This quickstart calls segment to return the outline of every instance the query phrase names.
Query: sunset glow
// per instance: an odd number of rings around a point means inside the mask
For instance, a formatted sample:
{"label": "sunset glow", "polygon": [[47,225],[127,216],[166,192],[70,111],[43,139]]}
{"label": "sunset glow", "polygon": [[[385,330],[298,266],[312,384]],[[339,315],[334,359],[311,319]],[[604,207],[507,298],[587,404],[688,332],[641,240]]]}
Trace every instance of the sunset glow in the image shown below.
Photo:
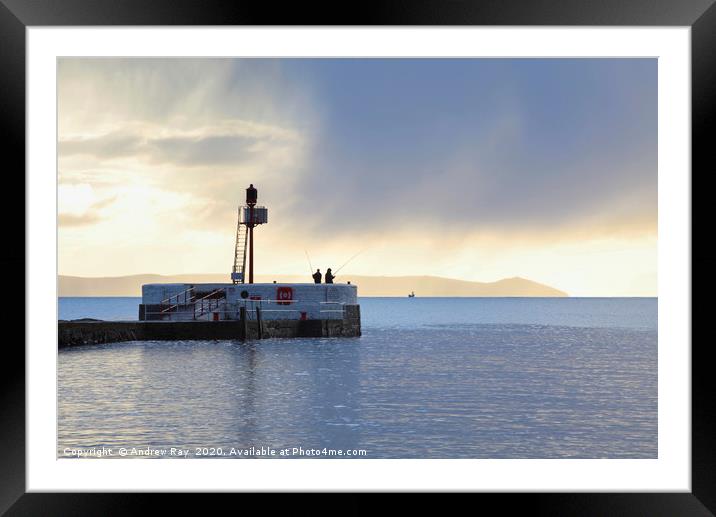
{"label": "sunset glow", "polygon": [[357,275],[431,275],[486,282],[518,276],[557,288],[573,296],[657,296],[657,60],[644,59],[71,59],[59,60],[59,175],[58,180],[59,274],[92,277],[143,274],[227,273],[232,268],[236,210],[249,183],[257,185],[260,204],[270,207],[269,223],[256,231],[256,269],[258,274],[307,274],[306,251],[314,265],[338,267],[359,251],[363,251],[344,271]]}

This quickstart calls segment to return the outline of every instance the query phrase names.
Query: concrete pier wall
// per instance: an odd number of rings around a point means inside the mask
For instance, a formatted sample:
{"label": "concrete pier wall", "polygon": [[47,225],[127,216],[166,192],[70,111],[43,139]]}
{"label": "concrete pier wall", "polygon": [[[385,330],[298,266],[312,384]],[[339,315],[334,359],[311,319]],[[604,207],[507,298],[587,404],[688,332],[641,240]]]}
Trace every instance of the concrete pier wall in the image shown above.
{"label": "concrete pier wall", "polygon": [[[207,320],[217,318],[221,320],[237,320],[242,306],[252,315],[256,307],[261,307],[264,320],[296,320],[304,318],[314,320],[343,319],[343,306],[357,305],[357,286],[349,284],[304,284],[292,283],[220,284],[190,284],[146,284],[142,286],[142,303],[139,314],[139,320],[192,320],[196,318]],[[203,301],[204,306],[209,306],[209,310],[203,310],[196,300],[211,294],[215,295]]]}
{"label": "concrete pier wall", "polygon": [[185,321],[58,321],[58,348],[126,341],[159,340],[179,341],[188,340],[245,340],[275,338],[316,337],[356,337],[361,336],[360,308],[358,304],[346,306],[343,319],[285,320],[255,320]]}

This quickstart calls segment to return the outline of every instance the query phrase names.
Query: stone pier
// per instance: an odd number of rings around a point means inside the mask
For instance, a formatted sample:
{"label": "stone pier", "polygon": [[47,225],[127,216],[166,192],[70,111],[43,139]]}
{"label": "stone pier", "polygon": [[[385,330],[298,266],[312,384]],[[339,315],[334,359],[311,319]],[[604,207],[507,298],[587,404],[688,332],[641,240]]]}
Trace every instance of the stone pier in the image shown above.
{"label": "stone pier", "polygon": [[128,341],[234,340],[244,341],[248,340],[274,338],[319,337],[356,337],[361,336],[360,305],[346,305],[343,319],[309,319],[305,320],[271,319],[258,321],[254,319],[238,320],[202,321],[134,321],[62,320],[58,322],[58,348]]}

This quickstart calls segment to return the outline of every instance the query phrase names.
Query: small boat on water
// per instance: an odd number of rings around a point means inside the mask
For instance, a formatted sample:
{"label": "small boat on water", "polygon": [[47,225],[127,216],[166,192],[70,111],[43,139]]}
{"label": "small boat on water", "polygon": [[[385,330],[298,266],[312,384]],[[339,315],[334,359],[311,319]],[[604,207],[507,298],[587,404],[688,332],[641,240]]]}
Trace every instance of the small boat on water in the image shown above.
{"label": "small boat on water", "polygon": [[410,298],[414,298],[415,296],[415,295],[414,291],[410,291],[412,292],[407,296]]}

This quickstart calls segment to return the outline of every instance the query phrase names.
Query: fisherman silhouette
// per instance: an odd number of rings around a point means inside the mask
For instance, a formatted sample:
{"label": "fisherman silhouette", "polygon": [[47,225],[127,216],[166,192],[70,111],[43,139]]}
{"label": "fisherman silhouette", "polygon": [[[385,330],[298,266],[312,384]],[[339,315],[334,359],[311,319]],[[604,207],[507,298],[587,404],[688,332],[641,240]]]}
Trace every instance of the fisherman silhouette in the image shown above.
{"label": "fisherman silhouette", "polygon": [[326,273],[325,276],[325,283],[328,284],[333,284],[333,280],[335,277],[331,272],[331,268],[328,268]]}
{"label": "fisherman silhouette", "polygon": [[317,269],[316,274],[315,272],[312,276],[314,281],[314,283],[319,284],[321,283],[322,275],[320,272],[320,269]]}

